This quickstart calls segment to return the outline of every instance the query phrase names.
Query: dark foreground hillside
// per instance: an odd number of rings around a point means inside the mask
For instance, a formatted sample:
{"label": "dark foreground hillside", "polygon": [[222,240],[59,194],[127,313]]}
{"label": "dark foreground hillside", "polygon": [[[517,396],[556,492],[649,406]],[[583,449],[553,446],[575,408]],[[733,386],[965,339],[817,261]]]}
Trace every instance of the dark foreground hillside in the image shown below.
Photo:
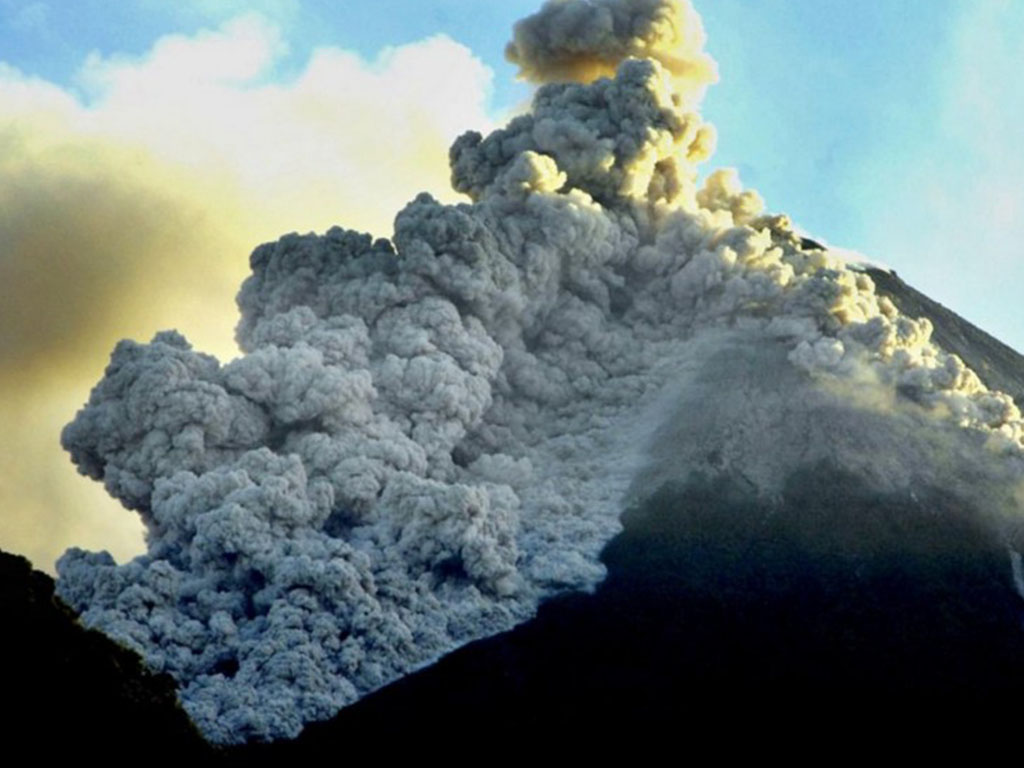
{"label": "dark foreground hillside", "polygon": [[101,633],[80,627],[72,611],[54,595],[52,578],[33,569],[25,558],[0,552],[0,686],[4,716],[2,722],[3,762],[21,750],[25,750],[22,765],[61,755],[124,757],[144,749],[151,752],[157,745],[162,758],[207,757],[212,753],[177,703],[173,678],[148,672],[134,653],[117,645]]}

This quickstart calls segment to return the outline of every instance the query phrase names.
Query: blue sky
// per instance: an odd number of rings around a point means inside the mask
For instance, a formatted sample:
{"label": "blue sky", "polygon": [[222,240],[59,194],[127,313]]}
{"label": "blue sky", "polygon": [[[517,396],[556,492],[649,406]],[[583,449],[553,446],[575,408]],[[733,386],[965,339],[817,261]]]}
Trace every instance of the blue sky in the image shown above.
{"label": "blue sky", "polygon": [[[0,516],[0,545],[24,551],[45,568],[69,543],[126,556],[139,548],[139,527],[129,530],[99,486],[76,477],[55,438],[96,381],[116,340],[177,326],[203,350],[231,357],[235,293],[253,246],[289,230],[322,230],[335,223],[386,235],[394,213],[421,189],[445,196],[447,144],[464,128],[488,129],[530,96],[501,55],[513,22],[537,9],[539,0],[259,0],[0,0],[0,380],[0,509],[20,509],[18,516]],[[889,264],[913,285],[1020,350],[1024,350],[1019,296],[1024,279],[1024,87],[1024,1],[994,0],[696,0],[721,79],[709,89],[702,112],[718,128],[718,151],[706,167],[734,166],[775,212],[786,212],[813,237]]]}

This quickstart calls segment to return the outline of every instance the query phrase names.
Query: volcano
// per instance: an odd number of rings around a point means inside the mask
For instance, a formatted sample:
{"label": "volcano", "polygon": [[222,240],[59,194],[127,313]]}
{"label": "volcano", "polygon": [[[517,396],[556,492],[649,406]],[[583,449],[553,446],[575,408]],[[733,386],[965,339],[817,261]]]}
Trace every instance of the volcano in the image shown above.
{"label": "volcano", "polygon": [[764,724],[875,712],[1002,712],[1020,692],[1024,463],[1021,357],[883,270],[867,268],[804,236],[726,168],[701,175],[716,135],[696,110],[715,74],[696,12],[683,0],[565,0],[517,23],[506,54],[537,87],[531,109],[486,136],[469,130],[450,147],[452,185],[468,202],[448,206],[423,193],[399,212],[388,240],[336,227],[319,236],[291,234],[256,248],[238,298],[240,356],[226,363],[200,352],[175,330],[117,345],[103,377],[61,438],[74,463],[144,521],[148,551],[121,565],[106,553],[71,549],[58,561],[57,593],[86,624],[140,654],[149,669],[175,679],[182,705],[205,738],[239,756],[331,748],[358,733],[432,733],[452,723],[552,729],[679,722],[709,726],[726,716]]}

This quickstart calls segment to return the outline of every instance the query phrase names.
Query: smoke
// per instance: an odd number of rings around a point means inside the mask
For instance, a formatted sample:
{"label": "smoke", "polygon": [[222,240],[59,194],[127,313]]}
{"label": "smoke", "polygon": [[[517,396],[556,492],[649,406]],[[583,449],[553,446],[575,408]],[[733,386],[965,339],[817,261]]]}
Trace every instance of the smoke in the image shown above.
{"label": "smoke", "polygon": [[482,105],[491,73],[463,47],[441,37],[385,51],[372,63],[339,49],[320,48],[289,81],[275,74],[286,47],[275,27],[258,16],[243,16],[191,37],[169,36],[140,57],[93,55],[81,66],[73,92],[0,65],[0,354],[0,419],[6,432],[0,448],[0,542],[47,569],[69,544],[112,547],[119,558],[136,554],[143,548],[138,524],[76,477],[54,436],[86,397],[114,341],[125,336],[148,337],[161,328],[177,326],[203,347],[226,359],[235,355],[233,295],[246,272],[245,256],[255,243],[293,228],[324,231],[340,216],[364,229],[389,232],[394,210],[425,186],[443,195],[449,174],[443,151],[466,124],[487,125]]}
{"label": "smoke", "polygon": [[[761,198],[728,170],[714,172],[698,187],[696,168],[710,153],[710,132],[679,93],[677,72],[656,56],[619,62],[613,78],[540,86],[531,111],[486,136],[470,131],[454,141],[450,153],[453,186],[473,201],[450,206],[423,192],[398,213],[390,240],[336,227],[319,236],[290,234],[256,248],[238,298],[240,357],[225,363],[195,350],[180,332],[161,332],[149,344],[121,341],[88,402],[61,435],[74,463],[144,521],[148,552],[121,566],[107,554],[71,549],[59,561],[59,592],[92,625],[139,650],[151,666],[178,678],[184,704],[203,732],[215,742],[284,737],[465,642],[508,628],[533,614],[541,598],[563,590],[592,588],[604,575],[597,554],[618,528],[622,503],[659,472],[658,452],[692,467],[740,469],[758,491],[770,495],[791,464],[825,457],[858,467],[887,487],[907,489],[949,466],[948,481],[972,487],[1019,471],[1024,437],[1020,414],[1010,397],[987,389],[961,361],[931,343],[929,322],[902,316],[868,278],[825,250],[806,247],[784,216],[763,215]],[[550,4],[542,12],[659,18],[662,8],[696,20],[688,4]],[[595,47],[581,31],[560,44],[567,55]],[[893,444],[909,451],[908,472],[891,468]],[[666,447],[663,424],[679,427]],[[865,388],[878,396],[846,397]]]}
{"label": "smoke", "polygon": [[687,0],[548,0],[540,11],[516,23],[505,53],[508,60],[520,67],[520,76],[536,83],[575,81],[586,83],[614,74],[620,62],[631,57],[657,60],[673,77],[676,95],[690,104],[698,102],[706,86],[718,80],[715,61],[703,50],[705,35],[699,16]]}

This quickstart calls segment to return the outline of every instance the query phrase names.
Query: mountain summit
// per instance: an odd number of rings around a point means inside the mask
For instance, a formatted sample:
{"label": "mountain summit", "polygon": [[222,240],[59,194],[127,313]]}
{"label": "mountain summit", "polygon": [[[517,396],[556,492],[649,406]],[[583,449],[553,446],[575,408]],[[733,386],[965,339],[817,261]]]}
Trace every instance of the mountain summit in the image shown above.
{"label": "mountain summit", "polygon": [[[522,662],[498,708],[529,700],[551,716],[581,700],[592,710],[629,689],[650,708],[686,688],[727,697],[739,684],[813,691],[888,682],[896,692],[989,690],[1002,676],[1016,647],[1022,586],[1020,508],[1024,423],[1012,396],[988,386],[1013,384],[1019,360],[936,310],[934,323],[894,277],[865,272],[803,238],[727,168],[699,174],[714,146],[714,131],[695,110],[714,72],[697,15],[684,0],[563,0],[518,24],[508,54],[538,86],[530,110],[487,136],[467,131],[450,148],[452,184],[469,202],[446,206],[423,193],[398,213],[390,240],[335,228],[322,235],[289,235],[255,249],[238,300],[240,357],[224,364],[167,330],[147,344],[121,341],[87,403],[61,435],[73,461],[146,523],[148,552],[123,565],[104,554],[71,549],[58,561],[58,593],[92,626],[138,651],[149,666],[178,680],[183,705],[208,740],[223,744],[284,739],[468,643],[509,631]],[[1012,625],[968,672],[949,667],[955,659]],[[537,638],[565,643],[563,652],[529,650]],[[876,665],[888,637],[902,650]],[[481,689],[471,688],[458,706],[471,709]],[[625,657],[644,657],[637,667],[611,664]],[[543,629],[569,621],[569,635]],[[938,326],[951,346],[932,340]]]}

